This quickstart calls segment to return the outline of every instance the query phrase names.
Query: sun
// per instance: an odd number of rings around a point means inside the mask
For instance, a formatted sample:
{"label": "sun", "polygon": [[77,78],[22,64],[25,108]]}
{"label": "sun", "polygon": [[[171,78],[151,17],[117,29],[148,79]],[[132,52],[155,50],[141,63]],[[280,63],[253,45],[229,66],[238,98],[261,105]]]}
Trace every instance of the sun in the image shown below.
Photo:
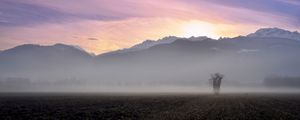
{"label": "sun", "polygon": [[193,37],[203,36],[207,36],[213,38],[217,38],[218,36],[215,31],[214,25],[210,23],[199,21],[189,21],[185,23],[182,26],[182,36],[185,37],[190,37],[195,36]]}

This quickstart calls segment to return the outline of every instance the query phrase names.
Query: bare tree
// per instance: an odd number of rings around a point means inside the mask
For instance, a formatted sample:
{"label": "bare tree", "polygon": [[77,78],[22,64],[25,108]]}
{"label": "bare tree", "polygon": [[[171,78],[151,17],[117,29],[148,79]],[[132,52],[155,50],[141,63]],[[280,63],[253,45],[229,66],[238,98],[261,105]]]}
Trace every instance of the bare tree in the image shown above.
{"label": "bare tree", "polygon": [[215,74],[211,74],[211,78],[209,80],[213,87],[214,94],[218,95],[220,90],[221,82],[224,77],[224,75],[219,73],[213,73]]}

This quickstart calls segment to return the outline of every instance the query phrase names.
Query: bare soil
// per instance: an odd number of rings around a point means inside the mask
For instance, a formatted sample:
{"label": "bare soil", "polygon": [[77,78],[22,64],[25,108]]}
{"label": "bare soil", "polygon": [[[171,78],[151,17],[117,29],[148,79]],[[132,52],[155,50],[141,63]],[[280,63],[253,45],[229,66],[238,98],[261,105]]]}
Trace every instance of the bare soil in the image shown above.
{"label": "bare soil", "polygon": [[67,120],[67,119],[78,120],[82,119],[89,120],[101,119],[108,120],[115,120],[119,119],[132,120],[148,119],[157,120],[165,119],[178,120],[191,120],[195,119],[204,120],[278,120],[293,120],[300,119],[300,94],[226,94],[220,95],[198,94],[186,95],[188,94],[169,95],[165,94],[157,95],[127,95],[83,94],[22,94],[0,94],[0,120],[17,120],[28,119],[32,120],[39,119],[52,120],[56,119]]}

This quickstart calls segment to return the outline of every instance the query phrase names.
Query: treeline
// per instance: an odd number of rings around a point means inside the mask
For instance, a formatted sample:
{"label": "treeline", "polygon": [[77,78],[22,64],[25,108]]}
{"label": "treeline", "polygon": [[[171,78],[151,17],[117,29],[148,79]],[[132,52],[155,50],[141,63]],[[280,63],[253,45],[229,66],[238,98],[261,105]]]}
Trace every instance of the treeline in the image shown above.
{"label": "treeline", "polygon": [[31,80],[27,78],[15,77],[10,77],[8,78],[0,78],[0,91],[5,90],[20,90],[30,87],[32,83],[31,84]]}
{"label": "treeline", "polygon": [[266,77],[264,80],[264,85],[270,87],[300,87],[300,77],[296,77],[282,76],[269,76],[271,77]]}
{"label": "treeline", "polygon": [[0,77],[0,92],[7,91],[17,91],[30,90],[41,89],[49,87],[53,87],[54,90],[56,86],[57,87],[61,87],[61,88],[69,86],[83,85],[84,84],[83,82],[78,80],[75,78],[70,78],[54,81],[35,81],[35,82],[28,78],[20,77],[8,77],[6,78]]}

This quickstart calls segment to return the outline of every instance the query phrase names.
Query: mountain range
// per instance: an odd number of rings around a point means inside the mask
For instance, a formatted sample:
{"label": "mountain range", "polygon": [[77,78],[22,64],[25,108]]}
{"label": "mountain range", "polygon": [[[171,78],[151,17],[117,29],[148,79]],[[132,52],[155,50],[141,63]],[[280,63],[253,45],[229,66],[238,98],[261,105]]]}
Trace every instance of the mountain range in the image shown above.
{"label": "mountain range", "polygon": [[[206,84],[209,78],[211,73],[219,72],[226,75],[225,85],[251,85],[249,86],[262,85],[264,78],[272,75],[293,76],[300,75],[300,35],[298,32],[292,32],[277,28],[262,28],[248,35],[229,38],[212,39],[204,36],[199,37],[183,38],[172,36],[167,37],[157,40],[147,40],[131,47],[98,55],[93,55],[76,46],[61,44],[57,44],[50,46],[45,46],[29,44],[19,46],[6,50],[0,51],[0,81],[2,85],[8,84],[13,86],[24,79],[28,80],[30,85],[41,86],[46,86],[50,85],[57,86],[83,86],[93,85],[104,86],[145,85],[149,86],[168,85],[191,86],[201,86]],[[10,83],[14,78],[16,82]],[[19,88],[22,87],[15,85]]]}

